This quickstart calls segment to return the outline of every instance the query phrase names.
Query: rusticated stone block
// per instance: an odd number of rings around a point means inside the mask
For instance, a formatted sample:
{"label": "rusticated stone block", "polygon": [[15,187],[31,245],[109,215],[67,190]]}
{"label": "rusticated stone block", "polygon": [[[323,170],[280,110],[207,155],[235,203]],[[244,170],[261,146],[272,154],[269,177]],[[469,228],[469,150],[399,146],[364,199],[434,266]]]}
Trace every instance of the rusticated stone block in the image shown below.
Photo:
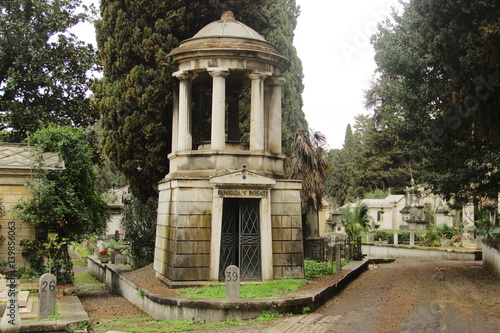
{"label": "rusticated stone block", "polygon": [[282,253],[282,242],[280,241],[273,241],[272,243],[273,253]]}
{"label": "rusticated stone block", "polygon": [[195,255],[189,255],[188,258],[188,267],[207,267],[210,262],[210,255],[208,254],[199,254]]}

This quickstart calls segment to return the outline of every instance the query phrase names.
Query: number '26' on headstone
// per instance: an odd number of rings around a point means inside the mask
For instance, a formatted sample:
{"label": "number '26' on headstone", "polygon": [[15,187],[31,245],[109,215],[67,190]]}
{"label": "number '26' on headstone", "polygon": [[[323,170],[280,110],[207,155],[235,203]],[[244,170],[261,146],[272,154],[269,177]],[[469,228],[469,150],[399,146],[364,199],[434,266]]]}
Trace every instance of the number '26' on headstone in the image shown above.
{"label": "number '26' on headstone", "polygon": [[52,274],[47,273],[47,274],[42,275],[39,281],[39,291],[38,314],[38,319],[45,319],[51,316],[55,315],[56,297],[56,290],[57,292],[56,283],[56,277]]}

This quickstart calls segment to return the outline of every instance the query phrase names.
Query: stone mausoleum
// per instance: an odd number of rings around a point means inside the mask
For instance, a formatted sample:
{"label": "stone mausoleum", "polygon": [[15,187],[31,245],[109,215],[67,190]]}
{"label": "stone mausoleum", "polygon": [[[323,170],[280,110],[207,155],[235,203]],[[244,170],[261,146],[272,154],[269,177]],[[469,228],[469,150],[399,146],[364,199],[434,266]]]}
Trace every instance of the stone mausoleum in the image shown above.
{"label": "stone mausoleum", "polygon": [[[174,95],[172,137],[172,152],[169,156],[171,172],[159,183],[159,202],[154,267],[157,277],[172,287],[224,280],[223,272],[228,265],[239,266],[241,281],[255,281],[282,278],[300,278],[304,276],[302,228],[300,204],[301,181],[284,179],[283,165],[284,157],[281,148],[281,93],[285,81],[281,74],[289,67],[289,61],[253,29],[236,20],[231,12],[225,12],[220,20],[208,24],[193,37],[182,42],[170,55],[179,67],[173,75],[180,81]],[[243,110],[249,103],[249,130],[244,131]]]}

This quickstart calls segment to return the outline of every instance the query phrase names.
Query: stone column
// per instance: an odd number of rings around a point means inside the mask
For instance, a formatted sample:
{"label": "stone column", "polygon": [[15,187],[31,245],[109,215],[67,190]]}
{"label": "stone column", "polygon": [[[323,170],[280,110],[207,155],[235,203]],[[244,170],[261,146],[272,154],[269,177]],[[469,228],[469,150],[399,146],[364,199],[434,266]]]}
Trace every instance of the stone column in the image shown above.
{"label": "stone column", "polygon": [[212,101],[212,115],[211,138],[211,150],[221,150],[225,148],[225,95],[226,91],[225,86],[225,78],[229,73],[228,69],[220,68],[209,68],[208,71],[213,78]]}
{"label": "stone column", "polygon": [[172,124],[172,147],[171,152],[175,153],[178,149],[178,142],[179,110],[179,102],[178,91],[176,90],[173,95],[173,103]]}
{"label": "stone column", "polygon": [[173,72],[173,76],[177,77],[180,81],[179,88],[179,101],[178,124],[178,132],[177,147],[178,151],[192,150],[192,139],[191,116],[192,118],[191,109],[191,82],[192,76],[186,71]]}
{"label": "stone column", "polygon": [[260,215],[261,259],[261,264],[262,280],[268,280],[273,279],[273,258],[272,235],[271,206],[270,197],[271,195],[270,190],[267,190],[267,194],[266,197],[262,197],[260,201]]}
{"label": "stone column", "polygon": [[223,206],[224,198],[217,195],[218,189],[214,187],[213,193],[212,214],[211,237],[210,265],[209,280],[214,281],[219,281],[219,268],[220,260],[221,242],[222,222]]}
{"label": "stone column", "polygon": [[285,79],[282,77],[273,77],[270,82],[271,86],[271,95],[269,111],[269,124],[268,131],[269,139],[268,148],[270,152],[278,154],[282,154],[281,135],[281,117],[282,113],[281,104],[282,87],[285,83]]}
{"label": "stone column", "polygon": [[264,151],[264,80],[272,73],[252,73],[248,75],[251,80],[251,113],[250,136],[250,151]]}

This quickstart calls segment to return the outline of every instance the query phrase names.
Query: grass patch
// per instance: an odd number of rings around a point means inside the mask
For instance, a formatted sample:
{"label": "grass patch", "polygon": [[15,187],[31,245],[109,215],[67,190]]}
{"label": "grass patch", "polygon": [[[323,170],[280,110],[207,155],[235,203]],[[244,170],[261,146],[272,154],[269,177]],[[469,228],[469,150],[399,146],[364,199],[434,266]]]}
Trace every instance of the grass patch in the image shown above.
{"label": "grass patch", "polygon": [[[332,269],[328,269],[327,262],[322,262],[313,260],[309,260],[305,259],[304,264],[305,278],[310,279],[320,276],[332,274],[336,274],[337,272],[336,264],[334,263]],[[348,264],[350,261],[342,260],[341,265],[342,267]]]}
{"label": "grass patch", "polygon": [[264,323],[278,319],[284,316],[291,316],[291,314],[285,314],[273,313],[266,311],[262,315],[255,319],[250,320],[230,319],[219,322],[207,322],[201,319],[196,319],[180,321],[155,321],[146,316],[137,315],[120,317],[115,319],[101,319],[92,325],[93,332],[102,333],[111,330],[130,332],[178,332],[201,331],[219,330],[230,327],[237,326],[241,327],[241,331],[245,331],[244,326],[256,323]]}
{"label": "grass patch", "polygon": [[[241,286],[240,293],[240,297],[243,299],[262,298],[269,297],[278,297],[297,290],[301,287],[307,284],[307,281],[303,279],[282,279],[278,280],[272,280],[257,284],[245,284]],[[177,291],[192,299],[211,298],[225,298],[226,294],[225,285],[221,285],[217,286],[206,286],[198,288],[192,288],[182,289]]]}
{"label": "grass patch", "polygon": [[106,289],[106,285],[98,280],[93,276],[87,272],[75,272],[74,275],[74,285],[77,292],[99,291]]}

